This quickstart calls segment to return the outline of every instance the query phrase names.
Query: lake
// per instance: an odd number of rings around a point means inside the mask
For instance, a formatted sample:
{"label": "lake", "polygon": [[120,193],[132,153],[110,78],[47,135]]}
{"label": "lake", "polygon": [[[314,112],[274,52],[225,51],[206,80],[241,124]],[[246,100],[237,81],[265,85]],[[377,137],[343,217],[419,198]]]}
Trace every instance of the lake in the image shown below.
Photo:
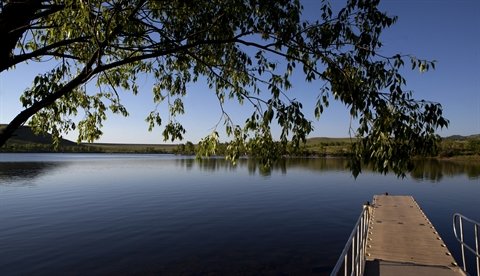
{"label": "lake", "polygon": [[253,161],[241,160],[235,167],[222,159],[196,160],[190,157],[166,155],[74,154],[0,154],[0,275],[136,275],[325,275],[332,269],[361,211],[363,202],[370,201],[375,194],[413,195],[442,236],[455,257],[459,261],[459,247],[453,236],[451,219],[454,212],[459,212],[475,220],[480,221],[480,164],[430,160],[417,162],[416,169],[404,178],[365,171],[355,180],[346,167],[348,161],[341,159],[294,159],[285,161],[267,172],[260,170]]}

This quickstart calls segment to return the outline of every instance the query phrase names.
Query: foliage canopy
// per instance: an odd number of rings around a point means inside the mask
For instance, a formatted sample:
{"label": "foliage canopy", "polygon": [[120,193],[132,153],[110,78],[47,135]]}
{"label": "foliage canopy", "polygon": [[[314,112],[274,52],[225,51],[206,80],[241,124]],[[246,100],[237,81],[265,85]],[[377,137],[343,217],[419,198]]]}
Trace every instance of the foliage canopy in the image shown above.
{"label": "foliage canopy", "polygon": [[[169,118],[161,118],[159,110],[152,110],[146,119],[149,129],[162,124],[164,140],[181,139],[186,131],[176,116],[185,112],[182,99],[188,93],[187,84],[205,79],[223,109],[224,100],[234,99],[253,106],[253,112],[242,125],[234,122],[225,111],[221,117],[230,140],[226,157],[235,161],[245,150],[266,164],[286,153],[287,145],[297,149],[312,130],[312,118],[306,118],[302,111],[302,103],[290,98],[287,92],[292,87],[291,74],[293,70],[302,70],[307,82],[321,80],[314,115],[319,118],[332,97],[348,106],[353,119],[358,120],[360,126],[355,130],[351,168],[355,177],[360,172],[362,162],[372,164],[376,170],[384,173],[391,170],[400,175],[411,168],[411,157],[420,154],[429,154],[435,151],[437,138],[435,128],[448,126],[448,121],[443,118],[441,104],[414,99],[400,71],[406,61],[423,71],[434,67],[434,63],[407,55],[384,56],[379,54],[381,33],[397,20],[378,9],[379,0],[348,0],[340,11],[334,13],[328,1],[322,1],[316,21],[302,20],[302,4],[297,0],[264,1],[260,0],[159,1],[147,0],[72,0],[2,1],[0,17],[0,34],[6,41],[0,48],[0,71],[13,70],[15,65],[27,61],[44,61],[52,58],[57,61],[48,72],[39,72],[31,87],[23,93],[21,100],[24,110],[13,119],[0,135],[0,145],[4,144],[16,128],[27,122],[37,131],[50,132],[57,137],[76,128],[79,132],[78,141],[93,141],[101,136],[102,123],[107,119],[107,111],[127,116],[128,112],[122,104],[118,89],[140,93],[136,78],[145,74],[154,78],[153,99],[155,103],[167,102],[169,109]],[[219,137],[216,131],[200,142],[204,155],[213,154]],[[271,134],[271,123],[280,125],[281,133],[278,142]],[[87,88],[86,83],[96,83],[96,89]]]}

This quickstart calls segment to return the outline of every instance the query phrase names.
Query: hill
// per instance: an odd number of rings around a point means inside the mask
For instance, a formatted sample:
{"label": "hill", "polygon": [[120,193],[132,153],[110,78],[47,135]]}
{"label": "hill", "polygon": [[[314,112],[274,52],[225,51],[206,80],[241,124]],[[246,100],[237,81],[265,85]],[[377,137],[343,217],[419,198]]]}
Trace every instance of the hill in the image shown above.
{"label": "hill", "polygon": [[[177,145],[147,144],[130,144],[96,143],[86,143],[78,144],[72,141],[61,138],[58,149],[54,149],[52,135],[48,134],[44,135],[36,135],[29,126],[23,126],[16,130],[13,136],[7,141],[6,145],[0,148],[0,152],[83,152],[114,153],[173,153],[177,150]],[[7,126],[4,124],[0,124],[0,130]]]}
{"label": "hill", "polygon": [[[466,136],[456,135],[444,137],[439,145],[438,151],[436,156],[441,158],[460,157],[472,157],[479,158],[480,152],[480,134],[475,134]],[[308,138],[305,147],[305,151],[306,155],[327,156],[345,156],[351,153],[351,144],[356,138],[336,138],[316,137],[316,138]]]}
{"label": "hill", "polygon": [[459,135],[454,135],[445,137],[442,139],[449,140],[462,140],[460,141],[470,140],[475,139],[473,140],[480,139],[480,134],[474,134],[472,135],[465,136]]}
{"label": "hill", "polygon": [[[53,140],[52,135],[48,134],[44,135],[35,135],[31,128],[27,126],[22,126],[18,129],[17,129],[7,143],[12,144],[10,143],[27,144],[33,144],[52,145]],[[62,138],[60,141],[60,146],[76,146],[77,143]],[[7,126],[4,124],[0,124],[0,130]]]}

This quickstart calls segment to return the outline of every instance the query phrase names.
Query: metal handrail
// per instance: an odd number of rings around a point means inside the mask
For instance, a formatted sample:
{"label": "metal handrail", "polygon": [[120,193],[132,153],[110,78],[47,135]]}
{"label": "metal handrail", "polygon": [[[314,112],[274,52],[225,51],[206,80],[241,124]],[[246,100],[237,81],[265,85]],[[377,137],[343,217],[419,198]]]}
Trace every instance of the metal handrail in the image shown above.
{"label": "metal handrail", "polygon": [[[479,251],[479,233],[480,223],[462,215],[456,212],[453,216],[453,228],[455,237],[461,246],[462,260],[463,267],[463,271],[468,274],[466,265],[465,254],[465,248],[475,255],[477,275],[480,276],[480,256]],[[463,221],[466,221],[472,224],[474,228],[475,250],[465,243],[464,240]],[[457,224],[459,226],[459,230],[460,238],[458,235],[457,228]]]}
{"label": "metal handrail", "polygon": [[[367,236],[370,217],[370,205],[366,203],[363,207],[362,212],[358,219],[350,236],[335,266],[330,275],[330,276],[345,275],[354,275],[359,276],[363,275],[365,264],[365,253],[367,240]],[[344,273],[339,274],[342,268]]]}

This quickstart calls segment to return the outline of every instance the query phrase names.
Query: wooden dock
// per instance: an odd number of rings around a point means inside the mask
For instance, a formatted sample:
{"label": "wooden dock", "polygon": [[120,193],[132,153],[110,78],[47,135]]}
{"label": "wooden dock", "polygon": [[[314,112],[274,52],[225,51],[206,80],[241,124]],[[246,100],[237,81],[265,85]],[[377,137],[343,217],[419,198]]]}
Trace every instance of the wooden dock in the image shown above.
{"label": "wooden dock", "polygon": [[434,227],[413,198],[408,196],[375,195],[371,210],[371,217],[367,237],[366,260],[365,275],[441,275],[465,275],[457,265],[450,252]]}

